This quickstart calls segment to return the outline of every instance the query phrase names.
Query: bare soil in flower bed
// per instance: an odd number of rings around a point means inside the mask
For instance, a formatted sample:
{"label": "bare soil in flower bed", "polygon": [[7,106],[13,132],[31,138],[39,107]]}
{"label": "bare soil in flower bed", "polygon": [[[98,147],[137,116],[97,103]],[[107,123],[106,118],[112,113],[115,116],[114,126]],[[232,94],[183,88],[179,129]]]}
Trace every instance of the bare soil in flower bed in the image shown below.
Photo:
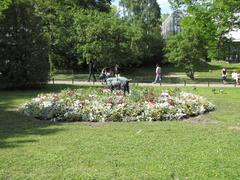
{"label": "bare soil in flower bed", "polygon": [[179,89],[157,91],[159,90],[133,86],[130,94],[125,97],[121,91],[110,92],[110,90],[103,88],[78,89],[68,90],[64,90],[59,93],[44,94],[40,94],[19,108],[20,111],[26,115],[34,117],[43,120],[66,122],[82,121],[83,122],[114,122],[145,121],[154,121],[177,120],[200,115],[215,109],[214,105],[206,99],[200,96],[194,94],[183,92]]}

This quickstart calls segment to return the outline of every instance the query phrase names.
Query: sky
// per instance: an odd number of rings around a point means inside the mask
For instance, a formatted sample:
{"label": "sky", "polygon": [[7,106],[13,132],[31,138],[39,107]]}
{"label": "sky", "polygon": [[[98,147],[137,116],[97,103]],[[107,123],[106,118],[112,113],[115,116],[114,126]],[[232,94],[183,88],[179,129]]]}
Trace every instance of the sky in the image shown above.
{"label": "sky", "polygon": [[[157,0],[157,1],[159,4],[161,8],[161,13],[163,14],[167,13],[171,13],[172,11],[168,2],[168,0]],[[114,0],[113,4],[118,6],[119,0]]]}

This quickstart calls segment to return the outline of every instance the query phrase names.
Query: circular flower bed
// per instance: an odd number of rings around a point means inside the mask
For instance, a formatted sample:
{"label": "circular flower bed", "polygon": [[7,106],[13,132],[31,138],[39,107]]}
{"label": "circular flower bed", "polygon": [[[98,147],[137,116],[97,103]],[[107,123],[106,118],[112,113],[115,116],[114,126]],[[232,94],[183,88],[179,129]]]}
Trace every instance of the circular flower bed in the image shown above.
{"label": "circular flower bed", "polygon": [[192,116],[195,116],[214,110],[214,105],[206,100],[206,99],[200,96],[189,93],[183,92],[178,89],[172,90],[159,91],[151,89],[139,88],[134,87],[130,95],[124,96],[121,91],[117,91],[111,92],[107,89],[87,89],[65,90],[58,94],[42,94],[23,105],[20,109],[25,115],[44,120],[57,121],[87,121],[94,122],[117,121],[153,121],[174,120],[178,120]]}

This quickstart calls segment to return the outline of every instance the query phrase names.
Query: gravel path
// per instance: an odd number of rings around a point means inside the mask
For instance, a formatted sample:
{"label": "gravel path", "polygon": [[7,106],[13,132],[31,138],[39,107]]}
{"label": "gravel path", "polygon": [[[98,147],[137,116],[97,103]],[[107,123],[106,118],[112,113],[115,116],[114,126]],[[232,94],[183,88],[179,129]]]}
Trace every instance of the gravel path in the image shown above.
{"label": "gravel path", "polygon": [[[236,86],[235,84],[211,84],[205,83],[207,84],[183,84],[185,83],[179,84],[163,83],[160,85],[159,83],[155,84],[149,83],[134,83],[137,84],[140,86],[153,86],[176,87],[185,87],[183,86],[192,87],[219,87],[223,88],[228,87],[228,88],[230,87],[234,88],[235,87],[240,87],[240,86]],[[54,80],[54,84],[66,84],[83,85],[102,85],[102,83],[101,82],[97,82],[93,83],[94,82],[80,81],[75,81],[73,82],[69,80]],[[53,84],[53,81],[49,81],[49,84]],[[133,84],[132,82],[131,84]]]}

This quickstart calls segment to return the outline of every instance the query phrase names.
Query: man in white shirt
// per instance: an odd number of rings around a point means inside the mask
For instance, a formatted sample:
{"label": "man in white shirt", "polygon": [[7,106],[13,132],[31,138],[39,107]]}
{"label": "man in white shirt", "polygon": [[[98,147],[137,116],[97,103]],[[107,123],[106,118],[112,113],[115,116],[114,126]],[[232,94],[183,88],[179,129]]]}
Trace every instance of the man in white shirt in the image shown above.
{"label": "man in white shirt", "polygon": [[155,81],[152,83],[156,84],[158,80],[160,83],[161,81],[161,75],[162,71],[161,73],[161,68],[158,63],[157,65],[156,63],[156,69],[155,73],[156,73]]}
{"label": "man in white shirt", "polygon": [[232,74],[232,79],[235,81],[238,86],[239,84],[239,74],[234,70]]}

